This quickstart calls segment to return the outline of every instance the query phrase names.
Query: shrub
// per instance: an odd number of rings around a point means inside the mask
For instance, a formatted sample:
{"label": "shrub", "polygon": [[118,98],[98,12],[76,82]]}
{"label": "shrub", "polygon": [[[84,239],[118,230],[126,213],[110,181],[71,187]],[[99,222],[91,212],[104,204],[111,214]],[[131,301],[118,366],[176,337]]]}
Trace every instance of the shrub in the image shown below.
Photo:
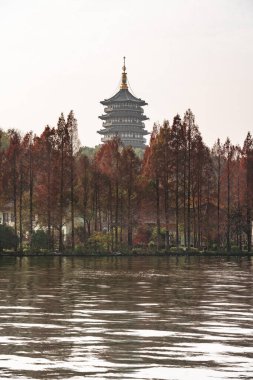
{"label": "shrub", "polygon": [[159,250],[159,253],[164,254],[168,253],[169,251],[164,248],[163,248]]}
{"label": "shrub", "polygon": [[185,248],[181,247],[173,247],[175,246],[171,247],[169,251],[171,252],[180,253],[185,252]]}
{"label": "shrub", "polygon": [[75,248],[74,253],[79,254],[81,254],[85,252],[86,249],[87,248],[82,245],[76,245]]}
{"label": "shrub", "polygon": [[135,235],[133,240],[133,244],[139,246],[147,246],[147,245],[150,240],[151,236],[151,232],[150,227],[145,225],[142,225],[138,227]]}
{"label": "shrub", "polygon": [[156,245],[156,243],[152,240],[148,243],[148,247],[153,249]]}
{"label": "shrub", "polygon": [[186,252],[196,253],[200,253],[199,249],[194,247],[189,247],[191,248],[188,248],[187,247]]}
{"label": "shrub", "polygon": [[90,238],[89,237],[88,242],[90,249],[96,251],[94,252],[101,251],[108,251],[108,250],[110,243],[110,235],[109,233],[101,232],[94,232]]}
{"label": "shrub", "polygon": [[43,230],[37,230],[33,232],[31,240],[31,249],[37,251],[44,250],[48,249],[48,237],[47,233]]}
{"label": "shrub", "polygon": [[240,253],[241,252],[239,247],[237,246],[232,246],[231,249],[231,253]]}
{"label": "shrub", "polygon": [[[158,232],[157,227],[154,227],[152,230],[151,239],[155,241],[157,240],[157,238]],[[160,230],[160,235],[159,235],[161,240],[164,240],[166,232],[166,229],[163,227],[161,227]]]}
{"label": "shrub", "polygon": [[0,225],[0,252],[1,252],[5,249],[13,249],[17,246],[18,242],[18,238],[13,228],[9,226],[5,225]]}
{"label": "shrub", "polygon": [[133,254],[142,254],[143,253],[143,249],[141,248],[133,248],[132,251]]}

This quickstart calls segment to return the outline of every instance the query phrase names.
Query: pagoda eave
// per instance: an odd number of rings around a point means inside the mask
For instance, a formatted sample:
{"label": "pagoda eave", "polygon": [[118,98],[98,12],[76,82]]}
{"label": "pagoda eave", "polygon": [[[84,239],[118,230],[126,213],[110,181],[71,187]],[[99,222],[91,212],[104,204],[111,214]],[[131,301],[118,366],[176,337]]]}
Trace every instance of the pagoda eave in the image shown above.
{"label": "pagoda eave", "polygon": [[142,106],[147,105],[147,103],[143,100],[139,98],[137,98],[133,95],[130,93],[128,89],[120,89],[114,96],[108,99],[105,99],[99,102],[103,105],[113,104],[117,103],[128,102]]}
{"label": "pagoda eave", "polygon": [[123,133],[130,133],[144,135],[142,136],[146,135],[150,134],[150,133],[143,129],[138,128],[128,128],[125,126],[126,127],[118,128],[112,127],[108,127],[104,129],[98,131],[99,134],[104,134],[102,135],[109,134],[119,134],[119,135]]}
{"label": "pagoda eave", "polygon": [[142,121],[146,120],[150,120],[149,119],[146,115],[140,114],[128,113],[130,114],[125,113],[119,114],[121,113],[116,113],[114,114],[104,114],[97,117],[101,119],[102,120],[104,120],[116,118],[118,119],[124,117],[126,117],[134,119],[138,119]]}

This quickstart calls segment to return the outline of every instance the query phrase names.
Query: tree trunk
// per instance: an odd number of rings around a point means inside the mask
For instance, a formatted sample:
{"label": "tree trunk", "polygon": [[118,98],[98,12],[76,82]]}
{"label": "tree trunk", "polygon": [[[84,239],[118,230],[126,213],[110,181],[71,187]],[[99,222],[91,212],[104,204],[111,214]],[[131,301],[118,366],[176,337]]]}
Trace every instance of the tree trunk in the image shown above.
{"label": "tree trunk", "polygon": [[111,246],[112,252],[114,249],[114,237],[113,220],[113,216],[112,199],[112,190],[111,181],[109,184],[108,192],[109,192],[108,196],[109,204],[109,210],[110,226],[111,242]]}
{"label": "tree trunk", "polygon": [[188,249],[190,248],[191,244],[191,214],[190,210],[191,202],[191,128],[189,125],[188,136],[188,153],[187,157],[188,165],[188,170],[187,197],[187,245]]}
{"label": "tree trunk", "polygon": [[48,250],[52,249],[52,245],[51,226],[51,152],[50,148],[47,152],[48,156],[47,179],[47,240]]}
{"label": "tree trunk", "polygon": [[32,144],[30,141],[29,146],[29,231],[30,247],[30,251],[32,248],[32,244],[33,226],[33,165],[32,148]]}
{"label": "tree trunk", "polygon": [[250,252],[251,252],[252,239],[252,221],[251,198],[252,191],[251,187],[252,183],[251,179],[250,170],[252,170],[250,163],[249,153],[248,155],[247,153],[247,171],[246,193],[247,213],[246,217],[247,231],[247,251]]}
{"label": "tree trunk", "polygon": [[238,163],[237,168],[238,172],[237,181],[237,199],[238,217],[239,221],[238,219],[239,224],[238,226],[239,232],[237,229],[237,245],[239,248],[240,252],[242,252],[242,215],[241,211],[240,192],[240,161],[238,157]]}
{"label": "tree trunk", "polygon": [[227,167],[227,252],[230,253],[231,249],[230,232],[230,161],[229,152],[228,156]]}
{"label": "tree trunk", "polygon": [[200,250],[201,244],[201,184],[202,174],[199,170],[197,180],[197,246]]}
{"label": "tree trunk", "polygon": [[73,142],[71,137],[71,158],[70,156],[71,162],[70,174],[71,190],[70,198],[71,204],[71,246],[73,252],[75,248],[75,234],[74,215],[74,166],[73,147]]}
{"label": "tree trunk", "polygon": [[117,251],[118,247],[118,223],[119,205],[119,189],[118,180],[116,180],[115,189],[115,248]]}
{"label": "tree trunk", "polygon": [[23,251],[23,165],[21,160],[20,165],[20,175],[19,194],[19,224],[20,222],[19,231],[19,247],[21,254]]}
{"label": "tree trunk", "polygon": [[192,208],[193,224],[193,245],[195,248],[196,244],[196,215],[195,198],[195,192],[192,186]]}
{"label": "tree trunk", "polygon": [[168,185],[169,184],[165,183],[164,196],[164,202],[165,220],[165,249],[167,250],[169,247],[169,222],[168,205]]}
{"label": "tree trunk", "polygon": [[160,225],[160,197],[159,184],[160,184],[158,176],[156,176],[156,215],[157,233],[157,251],[159,251],[160,247],[160,234],[161,230]]}
{"label": "tree trunk", "polygon": [[183,185],[183,208],[184,226],[184,246],[188,245],[187,244],[187,226],[186,209],[186,149],[185,151],[184,168]]}
{"label": "tree trunk", "polygon": [[63,136],[61,136],[61,148],[60,167],[60,206],[59,225],[59,250],[60,252],[63,251],[64,247],[63,246],[63,229],[62,231],[63,225],[63,201],[64,193],[63,195],[64,189],[64,145]]}
{"label": "tree trunk", "polygon": [[178,147],[177,145],[176,163],[176,243],[177,249],[179,246],[179,162]]}
{"label": "tree trunk", "polygon": [[123,241],[123,196],[121,191],[120,198],[120,245],[122,245]]}
{"label": "tree trunk", "polygon": [[207,191],[207,250],[209,249],[210,243],[210,179],[209,179],[210,177],[208,173]]}
{"label": "tree trunk", "polygon": [[221,156],[219,152],[218,161],[218,173],[217,190],[217,245],[218,251],[220,248],[220,197],[221,179]]}
{"label": "tree trunk", "polygon": [[[15,234],[17,237],[17,166],[16,168],[17,162],[16,151],[14,152],[13,163],[13,192],[14,210],[14,226]],[[15,253],[17,250],[17,243],[15,243],[15,248],[14,246]],[[16,239],[15,240],[16,242]]]}

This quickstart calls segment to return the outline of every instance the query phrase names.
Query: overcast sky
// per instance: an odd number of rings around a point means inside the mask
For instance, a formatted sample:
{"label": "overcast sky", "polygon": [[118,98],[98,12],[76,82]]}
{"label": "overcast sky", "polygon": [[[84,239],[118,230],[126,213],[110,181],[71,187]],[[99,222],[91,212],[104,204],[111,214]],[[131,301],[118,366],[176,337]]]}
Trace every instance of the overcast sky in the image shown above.
{"label": "overcast sky", "polygon": [[253,131],[253,0],[245,0],[85,0],[0,0],[0,46],[1,50],[0,71],[0,125],[3,129],[16,128],[23,132],[33,130],[39,135],[46,124],[55,126],[61,111],[66,115],[73,108],[78,121],[79,137],[83,145],[93,146],[99,143],[101,137],[95,132],[101,128],[101,120],[97,118],[104,111],[100,101],[111,96],[118,90],[122,65],[122,58],[125,54],[129,82],[134,94],[147,101],[146,114],[151,120],[146,123],[149,132],[154,122],[167,119],[171,122],[176,112],[182,116],[186,110],[191,107],[206,143],[211,146],[219,136],[223,141],[228,135],[234,143],[242,143],[248,130]]}

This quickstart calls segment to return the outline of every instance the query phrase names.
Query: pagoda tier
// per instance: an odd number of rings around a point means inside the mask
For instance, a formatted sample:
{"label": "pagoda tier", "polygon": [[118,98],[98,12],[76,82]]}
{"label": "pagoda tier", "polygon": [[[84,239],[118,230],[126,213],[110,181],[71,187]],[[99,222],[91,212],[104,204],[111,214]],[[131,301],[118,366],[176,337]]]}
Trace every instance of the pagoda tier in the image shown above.
{"label": "pagoda tier", "polygon": [[103,120],[107,120],[110,119],[118,122],[118,121],[122,119],[122,117],[126,118],[146,120],[148,119],[144,114],[143,116],[143,111],[135,110],[134,111],[129,108],[128,110],[122,109],[121,109],[114,111],[115,110],[105,111],[109,113],[102,115],[98,117]]}
{"label": "pagoda tier", "polygon": [[102,123],[103,128],[97,132],[103,136],[101,141],[105,142],[115,137],[119,137],[124,146],[132,146],[136,148],[145,148],[145,138],[143,137],[149,133],[145,129],[144,121],[149,119],[144,114],[143,106],[148,105],[145,101],[139,98],[137,98],[129,92],[127,84],[127,77],[125,63],[124,61],[120,90],[111,98],[101,101],[100,103],[105,106],[104,114],[98,117],[105,122]]}

